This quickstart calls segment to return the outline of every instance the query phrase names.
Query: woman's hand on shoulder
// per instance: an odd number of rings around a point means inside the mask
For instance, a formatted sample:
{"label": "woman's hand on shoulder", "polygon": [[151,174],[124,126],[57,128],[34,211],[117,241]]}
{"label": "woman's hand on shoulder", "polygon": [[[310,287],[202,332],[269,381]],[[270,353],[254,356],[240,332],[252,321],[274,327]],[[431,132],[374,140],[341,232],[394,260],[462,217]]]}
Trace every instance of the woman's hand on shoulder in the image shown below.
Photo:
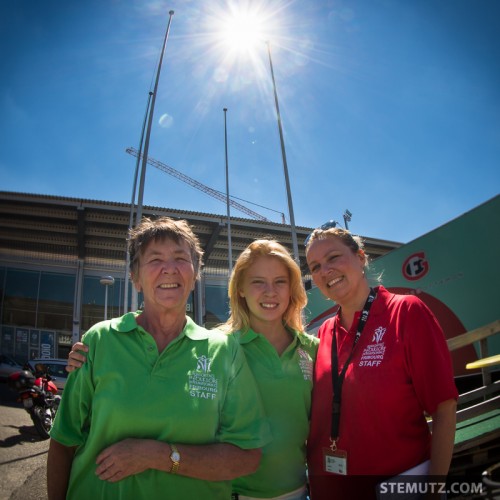
{"label": "woman's hand on shoulder", "polygon": [[86,361],[86,356],[84,353],[88,352],[88,348],[84,343],[78,342],[73,345],[68,357],[68,363],[66,367],[66,371],[71,372],[81,367]]}

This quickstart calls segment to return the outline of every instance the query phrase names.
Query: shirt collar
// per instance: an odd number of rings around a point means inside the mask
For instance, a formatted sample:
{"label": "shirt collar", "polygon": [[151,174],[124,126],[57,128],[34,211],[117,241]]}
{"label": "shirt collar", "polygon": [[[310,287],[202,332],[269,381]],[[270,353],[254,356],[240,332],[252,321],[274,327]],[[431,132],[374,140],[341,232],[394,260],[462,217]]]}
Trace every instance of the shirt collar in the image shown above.
{"label": "shirt collar", "polygon": [[[265,336],[254,331],[254,330],[250,328],[244,332],[240,331],[234,332],[235,337],[237,338],[240,344],[247,344],[253,341],[258,338],[265,337]],[[297,339],[300,344],[304,345],[306,341],[306,335],[301,334],[297,331],[287,327],[287,331],[293,336],[294,340]]]}
{"label": "shirt collar", "polygon": [[[111,320],[111,328],[122,333],[129,333],[137,329],[138,327],[136,318],[141,313],[134,312],[130,312],[122,316]],[[210,334],[208,330],[198,325],[188,316],[186,316],[186,323],[179,337],[185,336],[193,340],[204,340],[208,338]]]}
{"label": "shirt collar", "polygon": [[[376,292],[376,297],[371,307],[369,315],[372,317],[382,314],[386,311],[387,305],[389,300],[391,296],[390,292],[381,285],[373,287]],[[333,322],[330,324],[336,326],[336,328],[342,328],[340,321],[340,316],[337,312],[333,318]],[[353,322],[350,332],[354,326],[358,324],[358,321],[361,315],[361,310],[355,312]]]}
{"label": "shirt collar", "polygon": [[391,296],[390,292],[381,285],[374,287],[376,291],[377,295],[376,294],[376,299],[373,304],[370,312],[373,316],[381,314],[387,309],[387,306]]}
{"label": "shirt collar", "polygon": [[130,332],[134,330],[138,327],[136,319],[139,313],[135,312],[130,312],[120,317],[112,318],[110,322],[111,324],[111,328],[121,333],[126,333]]}

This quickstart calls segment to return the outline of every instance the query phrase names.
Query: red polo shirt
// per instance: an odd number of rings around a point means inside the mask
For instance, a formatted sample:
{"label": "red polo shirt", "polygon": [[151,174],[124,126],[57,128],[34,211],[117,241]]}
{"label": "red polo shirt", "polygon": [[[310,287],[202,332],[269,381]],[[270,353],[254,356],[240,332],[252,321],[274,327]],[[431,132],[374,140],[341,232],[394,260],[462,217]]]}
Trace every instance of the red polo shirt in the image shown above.
{"label": "red polo shirt", "polygon": [[[377,295],[347,371],[343,385],[338,448],[347,452],[347,474],[391,476],[402,472],[428,459],[430,455],[431,437],[424,413],[433,414],[440,402],[459,397],[454,382],[451,359],[443,333],[435,317],[425,304],[415,296],[390,294],[384,287],[376,287]],[[352,348],[360,314],[357,313],[350,331],[341,327],[337,316],[327,320],[319,330],[320,345],[315,367],[310,434],[308,440],[308,465],[313,500],[331,498],[336,485],[343,484],[342,493],[347,494],[345,477],[324,472],[323,449],[330,445],[332,398],[331,354],[332,333],[335,325],[339,355],[339,372],[343,367]]]}

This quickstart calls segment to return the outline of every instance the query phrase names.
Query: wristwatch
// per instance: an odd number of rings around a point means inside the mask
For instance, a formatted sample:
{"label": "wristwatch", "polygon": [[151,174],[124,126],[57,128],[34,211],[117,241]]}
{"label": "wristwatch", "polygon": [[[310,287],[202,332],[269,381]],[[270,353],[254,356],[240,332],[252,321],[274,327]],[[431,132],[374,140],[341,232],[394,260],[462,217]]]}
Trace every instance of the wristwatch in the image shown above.
{"label": "wristwatch", "polygon": [[171,467],[169,472],[172,474],[176,474],[180,464],[181,457],[179,452],[175,444],[169,444],[169,445],[171,449],[170,459],[172,463]]}

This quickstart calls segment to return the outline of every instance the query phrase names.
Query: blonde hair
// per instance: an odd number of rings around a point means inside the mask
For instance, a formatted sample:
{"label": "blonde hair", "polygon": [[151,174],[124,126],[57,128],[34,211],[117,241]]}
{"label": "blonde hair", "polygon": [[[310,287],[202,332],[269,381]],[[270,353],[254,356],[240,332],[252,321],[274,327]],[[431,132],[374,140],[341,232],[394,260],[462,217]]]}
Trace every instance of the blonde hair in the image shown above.
{"label": "blonde hair", "polygon": [[248,306],[244,297],[240,296],[239,292],[242,286],[246,271],[250,268],[259,257],[268,256],[274,257],[284,264],[288,271],[290,282],[290,301],[288,307],[283,316],[283,322],[285,326],[300,332],[304,330],[303,314],[302,312],[307,302],[307,296],[303,286],[300,268],[290,255],[286,248],[275,240],[267,239],[259,239],[251,243],[240,255],[236,262],[230,279],[228,293],[230,304],[230,317],[220,328],[225,331],[247,331],[250,327],[250,318]]}

